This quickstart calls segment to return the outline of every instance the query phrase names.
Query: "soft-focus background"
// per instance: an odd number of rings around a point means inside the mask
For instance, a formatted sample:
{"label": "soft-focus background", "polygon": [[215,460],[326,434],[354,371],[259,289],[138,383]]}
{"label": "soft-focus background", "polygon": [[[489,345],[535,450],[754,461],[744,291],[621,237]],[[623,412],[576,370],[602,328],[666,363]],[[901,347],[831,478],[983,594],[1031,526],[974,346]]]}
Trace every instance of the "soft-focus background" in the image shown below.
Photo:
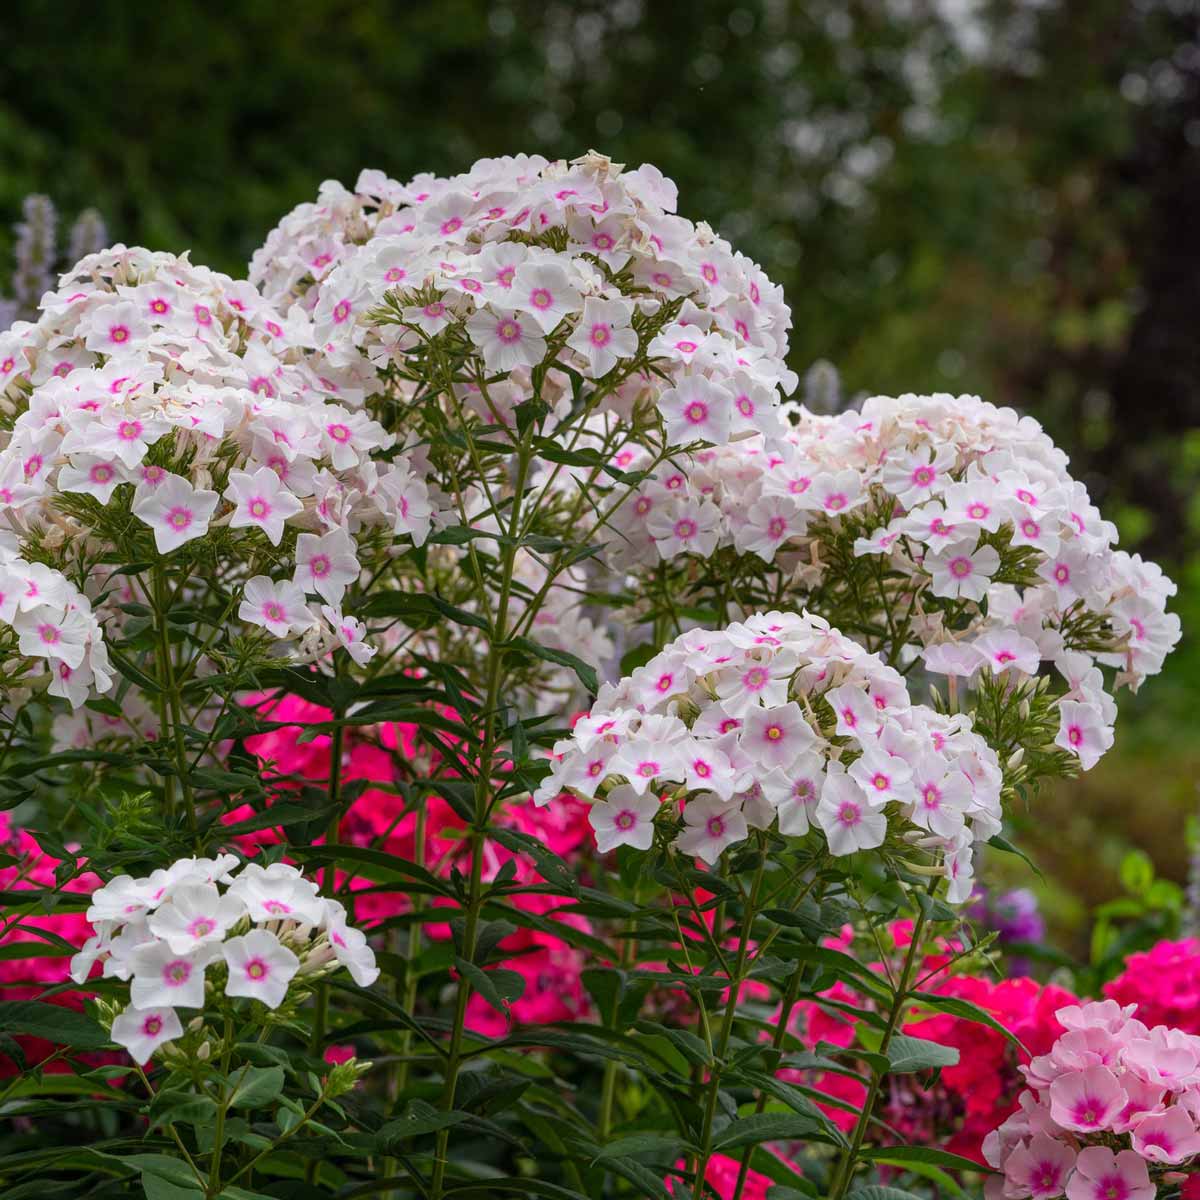
{"label": "soft-focus background", "polygon": [[1040,799],[1023,839],[1045,876],[1036,886],[1059,943],[1084,950],[1095,905],[1148,888],[1141,848],[1164,878],[1185,882],[1200,752],[1200,651],[1188,631],[1200,626],[1200,10],[1198,0],[658,0],[357,2],[353,0],[244,0],[234,8],[190,0],[150,5],[111,0],[19,0],[0,8],[0,293],[6,292],[13,234],[27,192],[49,193],[66,219],[89,205],[101,210],[113,240],[179,251],[236,275],[278,217],[332,176],[351,186],[363,165],[397,176],[458,173],[478,157],[520,151],[570,157],[594,147],[623,162],[653,161],[679,183],[681,212],[705,217],[784,285],[794,313],[793,366],[832,360],[848,397],[860,392],[967,391],[1022,408],[1048,425],[1129,547],[1158,558],[1179,581],[1185,640],[1161,677],[1127,703],[1115,750],[1082,782]]}

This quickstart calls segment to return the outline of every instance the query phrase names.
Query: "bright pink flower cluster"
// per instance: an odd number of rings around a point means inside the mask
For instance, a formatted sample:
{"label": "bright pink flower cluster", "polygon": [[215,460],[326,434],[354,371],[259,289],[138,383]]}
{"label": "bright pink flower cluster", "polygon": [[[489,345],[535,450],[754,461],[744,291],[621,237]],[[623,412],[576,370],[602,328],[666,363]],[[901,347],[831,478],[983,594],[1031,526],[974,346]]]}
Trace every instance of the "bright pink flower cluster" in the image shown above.
{"label": "bright pink flower cluster", "polygon": [[1134,1016],[1136,1005],[1122,1006],[1112,1000],[1062,1007],[1055,1015],[1066,1031],[1047,1052],[1022,1069],[1029,1087],[1019,1098],[1020,1109],[988,1137],[983,1148],[988,1162],[1004,1173],[989,1182],[989,1198],[1050,1200],[1064,1194],[1071,1200],[1155,1200],[1159,1183],[1185,1180],[1180,1168],[1200,1168],[1200,1037],[1162,1025],[1150,1028]]}
{"label": "bright pink flower cluster", "polygon": [[[74,946],[81,946],[91,930],[83,911],[28,915],[0,923],[0,943],[6,948],[21,944],[26,950],[18,957],[0,959],[0,999],[7,1002],[39,998],[45,986],[62,983],[68,978],[69,960],[58,948],[59,937]],[[8,813],[0,813],[0,851],[16,860],[14,865],[0,868],[0,891],[20,891],[56,887],[55,872],[61,861],[45,853],[30,833],[13,825]],[[15,1039],[26,1064],[42,1063],[53,1052],[53,1045],[45,1039],[21,1036]],[[63,892],[89,895],[101,881],[89,871],[64,884]],[[82,994],[64,993],[49,998],[50,1002],[76,1009],[82,1008]],[[21,1066],[6,1054],[0,1054],[0,1077],[11,1075]],[[70,1070],[64,1062],[52,1061],[44,1068],[53,1073]]]}
{"label": "bright pink flower cluster", "polygon": [[[404,778],[429,777],[437,763],[419,748],[415,726],[390,722],[371,729],[352,728],[346,735],[341,776],[344,787],[359,786],[362,790],[341,821],[340,836],[346,844],[375,847],[410,861],[419,861],[436,874],[447,875],[462,853],[461,820],[438,795],[426,796],[423,845],[417,846],[418,820],[394,786]],[[509,956],[504,965],[525,977],[525,993],[511,1005],[509,1016],[517,1024],[577,1019],[587,1011],[588,999],[580,978],[585,962],[583,953],[550,931],[522,927],[499,945]],[[264,706],[264,714],[278,722],[296,722],[247,739],[247,747],[261,759],[280,794],[308,783],[325,784],[330,774],[331,738],[323,734],[302,742],[299,735],[306,726],[331,719],[331,712],[292,695]],[[550,811],[519,805],[498,815],[499,822],[532,836],[562,858],[578,852],[588,834],[586,805],[566,796]],[[402,893],[374,891],[368,879],[339,877],[339,890],[347,882],[357,920],[367,927],[410,910],[410,899]],[[557,912],[561,899],[518,890],[509,897],[514,909],[588,934],[592,929],[585,919]],[[542,881],[530,861],[494,843],[488,845],[484,874],[491,879],[508,860],[516,858],[516,882],[532,885]],[[468,1025],[480,1033],[502,1034],[507,1022],[476,995],[468,1011]],[[279,839],[275,830],[263,830],[237,839],[250,845]],[[449,938],[449,925],[438,923],[424,927],[431,938]],[[247,807],[230,815],[233,820],[250,815]]]}
{"label": "bright pink flower cluster", "polygon": [[[1029,1060],[1001,1033],[979,1023],[941,1012],[905,1025],[904,1033],[958,1049],[959,1063],[942,1069],[937,1083],[927,1090],[911,1088],[909,1076],[891,1076],[887,1120],[912,1143],[938,1146],[982,1163],[982,1143],[999,1119],[1015,1112],[1023,1082],[1019,1066]],[[1076,996],[1054,985],[1043,986],[1028,978],[996,980],[972,976],[955,976],[929,988],[941,995],[964,999],[987,1011],[1035,1056],[1046,1054],[1064,1030],[1055,1014],[1062,1007],[1077,1003]]]}
{"label": "bright pink flower cluster", "polygon": [[1104,995],[1122,1004],[1137,1004],[1140,1018],[1149,1023],[1167,1025],[1200,1036],[1200,939],[1159,942],[1149,950],[1131,955],[1126,961],[1124,972],[1104,986]]}
{"label": "bright pink flower cluster", "polygon": [[[75,946],[81,945],[90,933],[90,927],[82,911],[30,915],[1,925],[4,946],[26,944],[29,952],[19,957],[0,959],[0,983],[6,999],[18,998],[7,989],[23,985],[60,983],[68,978],[68,957],[63,957],[56,944],[59,937]],[[56,871],[61,861],[45,853],[32,835],[13,824],[7,813],[0,813],[0,851],[17,859],[16,865],[0,867],[0,891],[16,891],[57,887]],[[88,895],[99,886],[100,880],[88,871],[65,884],[62,890],[66,893]]]}

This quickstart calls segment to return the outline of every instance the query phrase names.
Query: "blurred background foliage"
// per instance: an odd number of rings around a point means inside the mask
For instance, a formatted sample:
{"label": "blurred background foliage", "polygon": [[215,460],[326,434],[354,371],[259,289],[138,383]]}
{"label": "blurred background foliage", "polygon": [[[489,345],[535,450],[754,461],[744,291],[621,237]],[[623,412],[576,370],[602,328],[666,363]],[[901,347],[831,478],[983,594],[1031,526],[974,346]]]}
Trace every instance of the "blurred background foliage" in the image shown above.
{"label": "blurred background foliage", "polygon": [[[1161,878],[1185,881],[1200,745],[1194,734],[1200,689],[1200,649],[1186,631],[1200,626],[1200,216],[1200,4],[1195,0],[523,0],[244,0],[235,7],[185,0],[150,6],[115,0],[14,0],[0,14],[0,221],[16,220],[26,192],[48,192],[67,215],[95,204],[116,240],[178,250],[237,275],[275,220],[332,176],[350,186],[363,165],[397,176],[459,172],[480,156],[522,151],[572,157],[592,146],[630,164],[652,160],[679,183],[683,213],[706,218],[785,286],[794,313],[793,364],[801,372],[818,357],[837,363],[847,392],[970,391],[1032,413],[1052,430],[1129,547],[1160,558],[1179,581],[1186,640],[1162,677],[1127,704],[1116,751],[1082,781],[1039,800],[1024,820],[1055,933],[1085,947],[1091,909],[1123,892],[1119,866],[1133,846],[1149,853]],[[10,261],[8,225],[0,231],[0,262]]]}

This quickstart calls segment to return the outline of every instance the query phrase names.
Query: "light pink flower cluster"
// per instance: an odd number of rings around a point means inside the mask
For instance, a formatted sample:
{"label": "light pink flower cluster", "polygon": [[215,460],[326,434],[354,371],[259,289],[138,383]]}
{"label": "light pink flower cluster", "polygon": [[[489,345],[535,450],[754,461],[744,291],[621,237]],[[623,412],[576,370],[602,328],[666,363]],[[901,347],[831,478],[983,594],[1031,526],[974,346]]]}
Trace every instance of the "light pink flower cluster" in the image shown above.
{"label": "light pink flower cluster", "polygon": [[64,574],[39,562],[27,562],[0,541],[0,645],[5,651],[3,678],[6,704],[20,705],[28,696],[31,689],[45,684],[50,695],[66,697],[77,709],[92,692],[108,692],[114,678],[101,628],[90,601]]}
{"label": "light pink flower cluster", "polygon": [[252,558],[252,548],[285,546],[295,564],[289,579],[256,575],[245,582],[240,617],[281,640],[310,640],[322,651],[340,643],[362,661],[372,653],[357,622],[341,614],[342,595],[359,574],[358,535],[379,527],[422,543],[429,531],[433,508],[419,467],[411,459],[376,460],[395,440],[360,408],[364,390],[352,371],[331,365],[309,351],[312,327],[299,309],[282,316],[250,285],[193,265],[184,257],[119,246],[83,259],[43,301],[39,319],[0,336],[0,401],[17,414],[0,462],[0,521],[20,537],[36,531],[45,545],[68,549],[91,533],[87,522],[70,516],[69,498],[87,496],[106,506],[120,489],[135,518],[152,530],[157,550],[164,555],[222,525],[263,542],[246,542],[234,563]]}
{"label": "light pink flower cluster", "polygon": [[71,960],[71,978],[83,984],[97,961],[102,959],[104,975],[130,982],[130,1005],[114,1019],[111,1036],[141,1064],[184,1031],[175,1009],[204,1009],[218,989],[225,997],[258,1000],[273,1010],[283,1003],[294,980],[310,983],[342,965],[360,986],[370,986],[380,974],[363,932],[348,925],[343,905],[318,893],[317,886],[288,864],[276,862],[265,867],[253,861],[239,867],[237,856],[225,854],[213,859],[183,859],[146,877],[118,876],[94,892],[86,915],[97,931]]}
{"label": "light pink flower cluster", "polygon": [[1108,1000],[1061,1008],[1055,1016],[1066,1031],[1048,1052],[1021,1068],[1029,1088],[1020,1096],[1020,1108],[984,1141],[987,1161],[1004,1174],[989,1181],[989,1198],[1048,1200],[1065,1194],[1071,1200],[1155,1200],[1159,1185],[1184,1180],[1183,1170],[1200,1168],[1200,1038],[1166,1026],[1149,1028],[1134,1016],[1137,1006]]}
{"label": "light pink flower cluster", "polygon": [[[465,174],[444,180],[422,175],[405,185],[374,171],[363,171],[353,193],[327,182],[316,204],[303,204],[284,219],[253,258],[249,276],[273,302],[299,301],[313,316],[317,346],[337,366],[360,371],[364,358],[382,369],[429,341],[451,333],[469,340],[489,376],[507,373],[507,380],[488,382],[486,399],[474,384],[464,384],[462,402],[504,413],[530,393],[532,369],[552,361],[592,380],[612,376],[604,404],[625,414],[642,398],[653,398],[666,422],[671,441],[723,444],[735,436],[779,431],[778,388],[791,392],[797,377],[785,364],[790,314],[778,286],[708,227],[675,215],[677,188],[650,164],[628,170],[593,152],[571,163],[524,156],[480,160]],[[403,324],[378,325],[373,315],[389,292],[403,301]],[[679,310],[644,338],[646,323],[669,303]],[[625,370],[640,355],[655,360],[655,376]]]}
{"label": "light pink flower cluster", "polygon": [[[638,571],[688,554],[706,558],[725,545],[773,565],[799,594],[839,582],[822,545],[849,528],[855,556],[880,556],[916,589],[915,603],[904,595],[909,655],[922,654],[928,671],[973,680],[982,673],[1036,675],[1042,663],[1053,663],[1061,680],[1059,745],[1089,769],[1112,743],[1115,708],[1100,667],[1116,668],[1115,682],[1134,685],[1158,671],[1181,635],[1179,619],[1165,608],[1176,587],[1156,565],[1114,549],[1117,533],[1067,471],[1067,460],[1034,419],[969,396],[906,396],[868,398],[859,409],[828,417],[793,408],[791,427],[783,441],[748,438],[659,468],[613,513],[610,557],[615,566]],[[1002,558],[998,545],[1019,559],[1021,586],[997,577]],[[626,450],[624,466],[635,469],[647,462],[644,450]]]}
{"label": "light pink flower cluster", "polygon": [[834,856],[880,847],[890,835],[938,852],[952,902],[963,902],[972,891],[973,845],[1000,832],[1002,774],[995,756],[963,716],[943,716],[911,703],[902,675],[815,616],[773,612],[755,615],[720,632],[693,630],[681,636],[619,684],[603,686],[590,713],[575,724],[572,738],[557,744],[551,772],[534,797],[544,805],[565,789],[592,802],[589,818],[603,853],[623,844],[649,849],[662,813],[671,824],[683,813],[673,844],[681,852],[714,864],[725,849],[744,840],[752,827],[798,836],[819,830]]}

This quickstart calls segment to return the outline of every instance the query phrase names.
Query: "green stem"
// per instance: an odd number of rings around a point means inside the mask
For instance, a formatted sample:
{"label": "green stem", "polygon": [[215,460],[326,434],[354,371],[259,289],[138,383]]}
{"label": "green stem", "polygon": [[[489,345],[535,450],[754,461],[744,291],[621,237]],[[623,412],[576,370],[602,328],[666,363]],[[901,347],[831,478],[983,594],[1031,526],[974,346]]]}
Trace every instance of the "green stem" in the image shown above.
{"label": "green stem", "polygon": [[[339,843],[341,815],[341,782],[345,727],[340,722],[343,715],[339,707],[333,710],[335,724],[331,737],[328,791],[331,804],[331,814],[325,835],[325,847],[334,847]],[[316,1056],[320,1054],[328,1023],[330,985],[324,979],[316,988],[316,1006],[309,1046],[310,1053]],[[334,896],[336,876],[335,865],[331,857],[322,873],[321,891],[327,896]],[[319,1160],[314,1159],[305,1166],[305,1181],[311,1183],[315,1182],[320,1166]]]}
{"label": "green stem", "polygon": [[[873,1069],[868,1093],[856,1122],[850,1145],[844,1154],[829,1195],[829,1200],[842,1200],[849,1188],[870,1120],[887,1072]],[[909,989],[927,919],[925,907],[921,906],[915,922],[902,970],[893,997],[878,1053],[885,1056],[899,1027],[903,1012],[909,997]],[[936,885],[936,878],[930,881],[930,893]]]}
{"label": "green stem", "polygon": [[[487,824],[492,808],[492,762],[499,740],[497,713],[506,648],[506,632],[520,525],[521,506],[532,456],[529,446],[532,425],[519,446],[507,543],[503,546],[501,583],[488,648],[487,677],[482,714],[484,734],[478,767],[475,800],[475,820],[470,835],[471,869],[461,956],[470,963],[475,953],[482,897],[482,874]],[[454,1016],[440,1105],[442,1111],[452,1111],[461,1067],[466,1013],[471,990],[469,980],[459,977]],[[450,1129],[438,1131],[430,1189],[430,1200],[441,1200],[444,1192]]]}
{"label": "green stem", "polygon": [[221,1095],[217,1110],[209,1177],[206,1193],[206,1197],[217,1197],[221,1190],[221,1172],[225,1119],[233,1089],[229,1085],[228,1074],[233,1045],[233,1031],[232,1018],[227,1014],[225,1018],[223,1036],[223,1046],[221,1064]]}
{"label": "green stem", "polygon": [[[158,641],[158,679],[164,698],[160,711],[164,724],[170,726],[169,741],[174,753],[175,765],[183,795],[188,829],[197,853],[202,849],[198,833],[197,818],[183,731],[180,687],[175,674],[170,642],[167,614],[169,606],[165,574],[161,564],[156,564],[153,571],[155,629]],[[166,790],[168,811],[174,811],[174,783],[168,777]]]}
{"label": "green stem", "polygon": [[760,837],[759,858],[750,893],[742,917],[737,956],[733,973],[730,977],[728,994],[722,1023],[714,1050],[713,1063],[707,1085],[701,1140],[701,1149],[696,1169],[694,1192],[697,1200],[703,1199],[707,1169],[712,1153],[713,1126],[718,1102],[724,1061],[737,1012],[741,984],[744,978],[753,925],[757,912],[757,904],[765,869],[767,856]]}
{"label": "green stem", "polygon": [[[608,1059],[605,1064],[602,1086],[598,1130],[598,1136],[601,1144],[607,1141],[611,1132],[618,1066],[616,1059]],[[623,970],[627,969],[633,962],[636,956],[636,925],[632,921],[621,944],[618,959],[618,966]],[[634,904],[638,902],[636,884],[634,890]],[[621,1032],[615,1028],[616,1012],[614,1010],[614,1031]]]}
{"label": "green stem", "polygon": [[[799,962],[789,978],[781,1004],[780,1016],[771,1042],[772,1048],[777,1051],[782,1048],[805,971],[805,963]],[[753,1147],[747,1147],[743,1154],[732,1200],[741,1200],[748,1176],[750,1160],[753,1152]],[[755,1107],[755,1113],[760,1114],[764,1111],[767,1101],[767,1092],[761,1092]]]}

